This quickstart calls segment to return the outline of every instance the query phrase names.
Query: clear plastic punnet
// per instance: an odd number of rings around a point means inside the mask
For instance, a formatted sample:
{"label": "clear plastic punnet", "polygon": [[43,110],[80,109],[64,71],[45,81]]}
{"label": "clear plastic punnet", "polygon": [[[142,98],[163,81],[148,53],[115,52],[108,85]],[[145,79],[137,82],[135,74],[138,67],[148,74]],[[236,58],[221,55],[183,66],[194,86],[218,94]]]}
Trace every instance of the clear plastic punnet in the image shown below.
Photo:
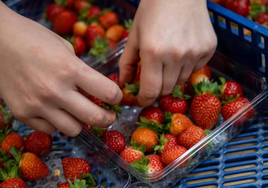
{"label": "clear plastic punnet", "polygon": [[[259,119],[262,105],[258,105],[268,96],[267,84],[265,78],[238,64],[229,59],[218,51],[217,51],[208,64],[212,73],[212,79],[218,80],[216,79],[221,76],[229,80],[234,80],[242,85],[245,95],[249,99],[250,104],[246,105],[239,111],[226,121],[220,116],[217,123],[208,135],[169,165],[159,172],[150,174],[139,172],[125,161],[119,155],[113,151],[96,136],[86,129],[84,129],[78,137],[81,142],[88,147],[89,151],[93,149],[101,156],[126,170],[135,178],[153,187],[167,187],[175,185],[193,169],[207,158],[214,152],[218,150],[226,143],[236,135],[240,133],[244,128],[249,126]],[[131,133],[139,126],[136,124],[138,116],[142,108],[138,107],[122,106],[123,112],[117,121],[108,128],[110,129],[117,130],[125,136],[127,144],[130,145]],[[107,62],[111,66],[98,70],[106,74],[118,71],[118,61],[123,51],[123,44],[122,49],[107,58]],[[255,115],[245,123],[238,125],[235,124],[243,114],[247,113],[253,106],[255,109]],[[189,111],[187,115],[190,115]]]}

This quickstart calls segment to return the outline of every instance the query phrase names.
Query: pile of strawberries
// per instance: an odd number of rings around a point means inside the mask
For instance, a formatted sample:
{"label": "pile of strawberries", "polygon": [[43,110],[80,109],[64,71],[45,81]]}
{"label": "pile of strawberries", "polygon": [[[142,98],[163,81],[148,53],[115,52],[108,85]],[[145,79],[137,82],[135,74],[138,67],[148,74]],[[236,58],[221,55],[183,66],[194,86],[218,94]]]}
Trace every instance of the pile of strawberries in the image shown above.
{"label": "pile of strawberries", "polygon": [[265,26],[263,27],[268,27],[268,1],[266,0],[209,0],[211,1],[218,4],[223,6],[228,9],[236,13],[253,21],[259,24]]}
{"label": "pile of strawberries", "polygon": [[[31,132],[25,139],[20,135],[14,132],[10,132],[10,130],[5,129],[0,131],[0,140],[1,144],[0,149],[0,182],[1,180],[0,188],[26,188],[25,181],[32,181],[40,179],[46,177],[49,173],[50,170],[40,157],[48,154],[51,152],[52,144],[53,144],[52,135],[36,131]],[[65,182],[58,186],[59,188],[82,187],[96,187],[97,181],[95,177],[90,174],[91,170],[91,166],[85,159],[79,158],[66,157],[62,159],[63,172],[66,182]],[[56,172],[56,170],[54,175],[60,175],[61,172]]]}
{"label": "pile of strawberries", "polygon": [[47,20],[52,23],[53,31],[69,40],[73,46],[76,54],[78,56],[88,53],[94,57],[102,54],[116,45],[120,41],[128,36],[129,30],[132,24],[132,20],[125,20],[123,24],[119,24],[119,17],[117,13],[108,8],[104,9],[98,6],[94,5],[87,0],[55,0],[55,3],[49,5],[46,9],[44,14]]}
{"label": "pile of strawberries", "polygon": [[[241,116],[235,121],[234,126],[238,126],[242,125],[255,115],[255,111],[249,100],[244,95],[243,87],[237,82],[233,80],[227,80],[222,77],[217,78],[217,82],[212,80],[210,67],[206,65],[196,73],[192,73],[187,83],[180,85],[176,85],[173,90],[169,95],[159,97],[154,105],[149,106],[142,109],[139,115],[136,123],[138,126],[131,135],[131,143],[126,143],[126,139],[123,134],[116,130],[101,129],[84,125],[104,142],[108,146],[122,157],[129,164],[141,172],[148,173],[158,172],[162,170],[196,144],[210,133],[219,120],[220,116],[225,121],[247,105],[249,110]],[[139,62],[135,79],[130,83],[125,86],[122,90],[123,94],[123,98],[120,105],[134,106],[133,101],[139,90],[139,82],[141,66],[141,62]],[[118,76],[115,72],[112,76],[118,80]]]}

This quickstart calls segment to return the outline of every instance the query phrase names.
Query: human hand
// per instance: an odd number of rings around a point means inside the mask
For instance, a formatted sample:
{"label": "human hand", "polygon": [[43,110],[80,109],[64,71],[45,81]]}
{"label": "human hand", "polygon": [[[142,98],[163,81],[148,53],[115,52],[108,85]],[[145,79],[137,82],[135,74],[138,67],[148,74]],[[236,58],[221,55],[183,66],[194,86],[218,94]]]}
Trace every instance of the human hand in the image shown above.
{"label": "human hand", "polygon": [[140,89],[138,94],[135,99],[137,104],[141,106],[150,106],[160,94],[165,95],[170,94],[176,84],[180,85],[187,81],[191,73],[199,70],[207,63],[214,53],[217,43],[217,39],[211,23],[206,5],[206,0],[169,0],[168,2],[161,0],[146,0],[141,1],[135,16],[125,49],[119,62],[120,74],[120,87],[123,87],[125,83],[129,83],[133,80],[139,59],[142,65],[140,80]]}
{"label": "human hand", "polygon": [[0,21],[1,25],[0,30],[0,55],[1,59],[0,68],[0,93],[13,114],[18,120],[34,129],[47,133],[51,133],[58,129],[69,136],[76,136],[82,130],[82,122],[98,127],[106,127],[112,124],[116,117],[115,112],[101,108],[87,98],[78,91],[79,88],[107,103],[113,105],[118,104],[122,97],[121,89],[112,81],[88,66],[75,55],[72,45],[64,39],[37,23],[21,16],[10,10],[0,1]]}

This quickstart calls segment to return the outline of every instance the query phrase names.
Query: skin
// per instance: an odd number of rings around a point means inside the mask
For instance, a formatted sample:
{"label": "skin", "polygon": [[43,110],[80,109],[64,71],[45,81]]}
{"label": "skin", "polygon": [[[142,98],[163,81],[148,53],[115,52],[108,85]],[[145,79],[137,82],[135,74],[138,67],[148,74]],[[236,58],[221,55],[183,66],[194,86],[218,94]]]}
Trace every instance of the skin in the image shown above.
{"label": "skin", "polygon": [[[4,4],[0,1],[0,42],[0,93],[11,111],[18,120],[34,129],[47,133],[52,133],[57,129],[69,136],[76,136],[82,130],[82,122],[99,127],[107,127],[115,121],[116,116],[114,112],[106,110],[96,105],[78,92],[79,88],[111,105],[117,104],[121,101],[122,95],[120,88],[112,81],[92,69],[75,56],[73,48],[69,42],[37,23],[21,16],[7,8]],[[133,80],[138,61],[142,59],[142,67],[139,93],[136,98],[136,103],[141,106],[148,106],[153,103],[159,94],[164,95],[171,92],[175,84],[184,83],[192,72],[197,71],[205,65],[214,53],[216,45],[216,37],[209,19],[205,0],[171,0],[167,3],[162,0],[143,0],[140,4],[136,14],[126,47],[119,62],[120,74],[120,87]]]}
{"label": "skin", "polygon": [[181,84],[187,81],[191,73],[199,70],[207,63],[214,53],[216,48],[217,42],[216,36],[211,23],[206,5],[206,0],[169,0],[168,2],[161,0],[145,0],[140,2],[128,39],[126,46],[119,62],[120,74],[120,88],[124,87],[125,83],[130,83],[134,78],[138,61],[141,60],[142,70],[141,68],[140,87],[139,92],[135,99],[135,104],[145,107],[151,105],[159,95],[165,95],[170,94],[176,84]]}
{"label": "skin", "polygon": [[64,39],[37,23],[21,16],[8,9],[1,1],[0,3],[0,21],[1,25],[0,30],[0,55],[1,59],[0,68],[0,93],[1,95],[16,118],[23,123],[37,130],[48,133],[52,133],[57,129],[69,136],[76,136],[82,130],[82,122],[99,127],[107,127],[115,121],[116,115],[113,111],[106,110],[94,104],[88,99],[78,92],[79,87],[88,93],[112,105],[118,104],[121,100],[122,96],[121,90],[115,83],[91,68],[75,56],[72,45]]}

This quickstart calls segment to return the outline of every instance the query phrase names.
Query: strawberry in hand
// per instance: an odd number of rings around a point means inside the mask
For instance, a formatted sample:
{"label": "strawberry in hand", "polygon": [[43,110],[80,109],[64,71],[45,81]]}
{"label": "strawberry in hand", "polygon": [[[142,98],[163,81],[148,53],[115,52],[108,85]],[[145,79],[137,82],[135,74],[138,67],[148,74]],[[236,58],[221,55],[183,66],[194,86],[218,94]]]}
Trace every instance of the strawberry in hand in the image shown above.
{"label": "strawberry in hand", "polygon": [[139,146],[137,142],[131,141],[131,145],[123,149],[123,150],[120,154],[121,157],[128,163],[134,162],[137,160],[135,159],[141,160],[142,154],[143,156],[146,150],[145,145],[146,144],[143,144]]}
{"label": "strawberry in hand", "polygon": [[[243,97],[239,97],[235,98],[231,97],[226,99],[228,100],[225,102],[223,102],[224,106],[222,108],[222,116],[225,121],[231,117],[245,106],[245,105],[250,104],[250,102],[247,98]],[[239,117],[239,118],[235,123],[235,125],[240,125],[244,123],[248,120],[254,116],[255,111],[253,107],[249,107],[249,111],[244,114],[243,116]]]}
{"label": "strawberry in hand", "polygon": [[197,85],[193,85],[196,95],[193,100],[190,107],[190,112],[193,119],[195,123],[203,129],[206,129],[211,130],[211,129],[217,122],[220,114],[221,108],[221,103],[219,99],[216,97],[220,97],[219,90],[219,88],[217,82],[209,83],[202,81]]}
{"label": "strawberry in hand", "polygon": [[165,165],[161,162],[160,157],[160,156],[153,154],[145,156],[143,154],[140,161],[138,159],[134,162],[130,163],[130,165],[139,171],[143,173],[153,173],[162,171],[164,169]]}
{"label": "strawberry in hand", "polygon": [[126,83],[124,89],[123,87],[122,92],[123,96],[122,99],[120,103],[124,105],[131,106],[135,105],[134,104],[135,98],[135,96],[138,94],[140,86],[139,83],[135,83],[129,84]]}
{"label": "strawberry in hand", "polygon": [[159,107],[165,112],[171,112],[172,114],[176,113],[180,113],[185,114],[188,108],[188,105],[186,99],[187,101],[190,97],[189,95],[185,95],[181,92],[180,85],[176,85],[173,90],[171,94],[159,97]]}
{"label": "strawberry in hand", "polygon": [[237,82],[232,80],[226,81],[225,78],[221,77],[219,78],[222,84],[222,85],[219,86],[220,92],[221,90],[222,97],[221,95],[221,100],[224,101],[227,99],[225,98],[230,98],[232,96],[234,98],[236,98],[238,96],[243,97],[244,95],[244,93],[241,85]]}
{"label": "strawberry in hand", "polygon": [[125,28],[121,36],[120,40],[122,40],[126,38],[127,36],[128,38],[129,33],[133,23],[133,20],[131,19],[127,19],[129,20],[125,20],[124,23],[124,28]]}

